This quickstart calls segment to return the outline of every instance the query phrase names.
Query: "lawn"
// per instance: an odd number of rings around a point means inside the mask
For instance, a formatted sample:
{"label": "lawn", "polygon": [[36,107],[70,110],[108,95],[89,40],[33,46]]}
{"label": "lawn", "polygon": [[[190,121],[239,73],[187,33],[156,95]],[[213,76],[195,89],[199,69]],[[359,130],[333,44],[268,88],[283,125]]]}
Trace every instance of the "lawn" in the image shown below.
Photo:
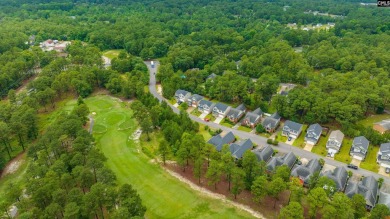
{"label": "lawn", "polygon": [[277,134],[276,139],[277,140],[280,142],[286,142],[287,141],[287,137],[286,136],[282,136],[281,132],[282,133],[280,130]]}
{"label": "lawn", "polygon": [[196,108],[190,113],[193,115],[198,117],[203,113],[201,112]]}
{"label": "lawn", "polygon": [[216,116],[215,118],[212,114],[208,114],[205,118],[205,119],[209,119],[211,121],[215,121],[216,120]]}
{"label": "lawn", "polygon": [[[150,158],[140,151],[140,147],[132,140],[128,138],[137,128],[134,121],[132,128],[124,130],[118,130],[120,124],[125,123],[129,120],[133,120],[131,117],[131,110],[124,108],[114,100],[104,96],[99,96],[86,99],[85,101],[92,111],[96,112],[96,125],[107,126],[107,131],[99,134],[95,133],[96,144],[108,158],[107,165],[116,173],[119,184],[128,183],[132,184],[134,188],[138,190],[145,206],[147,207],[146,218],[250,218],[250,215],[225,204],[223,202],[203,196],[193,190],[188,186],[174,178],[163,170],[160,166],[150,161]],[[159,138],[158,134],[156,135],[151,135],[152,140],[149,142],[141,143],[143,148],[147,148],[153,155]],[[102,108],[97,105],[102,102],[109,102],[113,107],[107,108]],[[145,138],[142,135],[141,139]]]}
{"label": "lawn", "polygon": [[351,161],[352,160],[350,154],[349,156],[350,149],[352,145],[352,139],[348,138],[345,137],[344,139],[341,147],[339,153],[338,152],[335,156],[335,160],[349,164]]}
{"label": "lawn", "polygon": [[318,143],[314,146],[313,147],[311,151],[313,153],[314,153],[318,154],[322,156],[326,156],[327,154],[326,144],[329,137],[329,133],[328,135],[324,137],[325,136],[321,136],[321,138],[320,138]]}
{"label": "lawn", "polygon": [[199,123],[199,134],[203,135],[204,139],[207,141],[212,137],[209,131],[210,127],[206,130],[205,128],[206,126],[202,124]]}
{"label": "lawn", "polygon": [[371,145],[370,144],[368,151],[368,153],[365,160],[361,162],[360,167],[361,168],[377,173],[378,173],[379,169],[379,165],[376,162],[377,154],[379,150],[379,147]]}
{"label": "lawn", "polygon": [[368,126],[372,127],[372,126],[374,123],[379,122],[385,119],[390,119],[390,115],[388,114],[380,114],[376,115],[372,115],[367,118],[362,120],[357,123],[360,124],[366,127]]}
{"label": "lawn", "polygon": [[15,173],[5,175],[0,181],[0,204],[5,198],[3,194],[7,193],[6,192],[6,190],[11,183],[15,185],[16,184],[23,184],[24,182],[23,177],[27,169],[27,167],[26,154],[23,154],[19,161],[20,163],[20,165],[17,171],[13,172]]}
{"label": "lawn", "polygon": [[221,125],[231,128],[235,125],[231,123],[228,119],[224,118],[220,123]]}
{"label": "lawn", "polygon": [[302,147],[302,149],[305,145],[304,140],[306,133],[307,126],[305,123],[302,128],[302,131],[300,135],[297,139],[294,140],[293,145],[293,146]]}
{"label": "lawn", "polygon": [[252,130],[252,129],[246,126],[240,126],[239,125],[238,130],[249,132],[253,131]]}
{"label": "lawn", "polygon": [[121,50],[110,50],[103,52],[103,55],[110,59],[112,59],[118,57],[119,54]]}

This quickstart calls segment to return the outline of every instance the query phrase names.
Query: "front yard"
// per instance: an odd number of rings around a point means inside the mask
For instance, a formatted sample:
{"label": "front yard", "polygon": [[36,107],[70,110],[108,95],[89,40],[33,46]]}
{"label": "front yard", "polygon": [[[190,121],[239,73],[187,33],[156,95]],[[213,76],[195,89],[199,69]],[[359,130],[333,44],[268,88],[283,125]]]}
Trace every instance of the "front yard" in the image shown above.
{"label": "front yard", "polygon": [[322,135],[321,138],[320,137],[319,142],[314,146],[313,147],[311,151],[313,153],[314,153],[318,154],[322,156],[326,156],[327,154],[326,144],[329,136],[329,133],[328,135],[324,137]]}
{"label": "front yard", "polygon": [[282,136],[281,132],[282,133],[280,130],[277,134],[276,138],[274,139],[277,140],[280,142],[286,142],[287,141],[287,137],[286,136]]}
{"label": "front yard", "polygon": [[379,148],[378,146],[374,146],[370,145],[368,151],[368,153],[365,160],[361,162],[360,167],[367,170],[377,173],[378,173],[379,170],[379,166],[376,162],[377,154],[379,150]]}
{"label": "front yard", "polygon": [[215,118],[212,114],[208,114],[205,118],[205,119],[209,119],[211,121],[215,121],[216,120],[216,116]]}
{"label": "front yard", "polygon": [[352,159],[350,155],[349,156],[350,149],[352,145],[352,139],[345,137],[343,141],[343,143],[339,152],[335,156],[335,160],[345,163],[349,164],[350,163]]}
{"label": "front yard", "polygon": [[203,113],[201,112],[196,108],[190,113],[193,115],[198,117]]}
{"label": "front yard", "polygon": [[293,142],[293,146],[295,146],[303,148],[305,147],[304,139],[306,134],[307,125],[305,125],[307,124],[303,125],[302,131],[299,137]]}
{"label": "front yard", "polygon": [[231,128],[236,124],[234,124],[228,119],[224,118],[220,123],[221,125]]}
{"label": "front yard", "polygon": [[238,129],[239,130],[247,132],[251,132],[252,130],[252,129],[246,126],[239,126]]}

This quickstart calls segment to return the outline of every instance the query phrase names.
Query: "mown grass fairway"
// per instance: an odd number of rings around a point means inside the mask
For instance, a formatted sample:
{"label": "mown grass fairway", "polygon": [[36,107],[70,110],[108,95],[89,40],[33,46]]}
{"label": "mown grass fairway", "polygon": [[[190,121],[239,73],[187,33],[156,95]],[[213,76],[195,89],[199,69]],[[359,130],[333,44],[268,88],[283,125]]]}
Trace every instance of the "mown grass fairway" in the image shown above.
{"label": "mown grass fairway", "polygon": [[112,59],[118,57],[119,54],[121,50],[110,50],[103,52],[103,55],[110,59]]}
{"label": "mown grass fairway", "polygon": [[[220,200],[216,200],[203,196],[171,176],[167,173],[158,165],[151,162],[150,159],[141,152],[141,148],[129,139],[137,127],[134,119],[132,119],[132,112],[125,104],[106,96],[96,96],[85,100],[91,111],[96,113],[95,117],[95,125],[99,128],[98,133],[94,133],[97,145],[108,158],[107,165],[116,173],[119,183],[130,183],[137,189],[147,209],[146,218],[250,218],[250,215],[223,204]],[[107,127],[107,130],[102,132],[102,127]]]}

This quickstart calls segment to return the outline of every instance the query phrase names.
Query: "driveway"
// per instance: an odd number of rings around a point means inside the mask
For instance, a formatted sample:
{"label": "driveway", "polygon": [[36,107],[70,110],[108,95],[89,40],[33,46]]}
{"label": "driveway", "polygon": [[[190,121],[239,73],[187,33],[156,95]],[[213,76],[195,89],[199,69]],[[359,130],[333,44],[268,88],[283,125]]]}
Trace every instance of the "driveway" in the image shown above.
{"label": "driveway", "polygon": [[187,112],[188,113],[190,114],[195,108],[193,107],[190,107],[186,110]]}
{"label": "driveway", "polygon": [[218,116],[214,122],[215,123],[220,124],[220,122],[225,118],[219,117]]}
{"label": "driveway", "polygon": [[385,170],[387,168],[380,166],[378,174],[385,176],[389,176],[390,175],[386,173]]}
{"label": "driveway", "polygon": [[304,148],[304,150],[309,151],[311,151],[314,145],[310,144],[306,144]]}
{"label": "driveway", "polygon": [[208,114],[206,113],[202,113],[199,117],[200,119],[204,119]]}
{"label": "driveway", "polygon": [[333,171],[336,167],[332,165],[327,164],[325,163],[321,172],[323,172],[331,170]]}
{"label": "driveway", "polygon": [[293,138],[291,138],[290,142],[287,138],[287,141],[284,143],[291,145],[293,145],[293,142],[296,140]]}
{"label": "driveway", "polygon": [[179,104],[177,103],[176,102],[173,106],[177,108],[178,108]]}
{"label": "driveway", "polygon": [[354,158],[352,158],[351,164],[355,165],[359,167],[361,162],[362,161]]}

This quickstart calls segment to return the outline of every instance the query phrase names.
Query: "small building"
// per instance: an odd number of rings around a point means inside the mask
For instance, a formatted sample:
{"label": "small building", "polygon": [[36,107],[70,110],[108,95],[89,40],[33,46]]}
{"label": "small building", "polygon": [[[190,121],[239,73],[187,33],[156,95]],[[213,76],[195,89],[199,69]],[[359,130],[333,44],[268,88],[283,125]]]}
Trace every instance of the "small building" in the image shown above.
{"label": "small building", "polygon": [[193,94],[190,98],[188,98],[187,102],[189,107],[198,107],[199,102],[203,99],[203,96],[197,94]]}
{"label": "small building", "polygon": [[360,160],[364,160],[367,154],[369,145],[369,141],[363,136],[358,136],[360,137],[355,137],[353,141],[352,146],[350,150],[350,155],[355,159]]}
{"label": "small building", "polygon": [[213,81],[217,76],[217,75],[213,73],[209,75],[206,80],[210,80]]}
{"label": "small building", "polygon": [[289,153],[284,155],[280,157],[272,157],[268,163],[266,168],[268,172],[274,172],[276,169],[276,167],[284,165],[288,166],[291,171],[292,168],[297,160],[297,158],[293,152],[289,152]]}
{"label": "small building", "polygon": [[386,192],[382,191],[379,192],[379,197],[378,204],[381,204],[386,205],[390,210],[390,194]]}
{"label": "small building", "polygon": [[214,136],[210,139],[209,140],[207,143],[211,144],[215,146],[217,151],[221,151],[223,145],[228,144],[229,144],[235,141],[235,137],[232,132],[228,132],[228,133],[222,136],[221,134]]}
{"label": "small building", "polygon": [[232,155],[235,159],[241,159],[243,155],[247,150],[251,150],[253,148],[253,144],[251,140],[249,139],[245,139],[247,140],[242,140],[238,142],[230,144],[230,151]]}
{"label": "small building", "polygon": [[216,103],[212,109],[212,112],[215,117],[219,117],[224,118],[227,114],[230,111],[231,107],[225,104],[221,103]]}
{"label": "small building", "polygon": [[246,108],[244,104],[242,104],[235,108],[231,108],[229,112],[227,113],[227,117],[231,122],[236,123],[244,116]]}
{"label": "small building", "polygon": [[280,117],[281,118],[277,112],[268,117],[266,117],[262,123],[262,125],[264,128],[268,133],[271,133],[275,132],[275,131],[279,125],[280,121]]}
{"label": "small building", "polygon": [[379,122],[375,123],[374,122],[373,129],[381,133],[382,134],[389,132],[390,132],[390,119],[386,119],[388,120],[383,120]]}
{"label": "small building", "polygon": [[245,126],[247,126],[251,128],[254,128],[260,123],[263,113],[260,108],[258,108],[252,112],[248,112],[245,117],[242,121],[241,124]]}
{"label": "small building", "polygon": [[289,120],[287,120],[284,125],[282,133],[283,137],[284,136],[290,137],[294,139],[298,138],[302,131],[302,129],[303,125],[299,123],[294,122]]}
{"label": "small building", "polygon": [[327,177],[335,182],[337,191],[343,192],[346,186],[348,179],[348,174],[347,170],[343,167],[338,167],[333,170],[334,171],[330,170],[326,171],[320,175]]}
{"label": "small building", "polygon": [[326,149],[327,147],[328,154],[330,157],[334,157],[335,154],[339,152],[340,149],[344,138],[344,134],[339,130],[334,130],[336,131],[332,131],[326,144]]}
{"label": "small building", "polygon": [[386,168],[390,168],[390,141],[389,143],[385,143],[381,144],[380,148],[377,155],[377,163],[381,166]]}
{"label": "small building", "polygon": [[366,210],[370,210],[375,207],[378,191],[378,183],[376,179],[372,176],[366,176],[368,177],[364,177],[361,181],[357,182],[348,182],[348,184],[346,188],[345,193],[349,198],[351,198],[356,194],[360,194],[365,198],[366,202]]}
{"label": "small building", "polygon": [[263,148],[253,150],[253,152],[256,156],[258,160],[258,161],[262,161],[267,162],[272,156],[274,152],[273,148],[269,145],[268,146],[262,147]]}
{"label": "small building", "polygon": [[320,171],[322,167],[321,166],[318,160],[319,159],[311,159],[307,164],[303,166],[304,165],[296,166],[293,170],[292,169],[291,176],[299,178],[301,182],[304,186],[308,186],[310,182],[310,178],[315,172]]}
{"label": "small building", "polygon": [[174,97],[178,103],[182,103],[187,101],[189,97],[190,98],[191,97],[191,93],[187,91],[183,90],[180,90],[180,89],[176,91]]}
{"label": "small building", "polygon": [[199,103],[198,106],[198,110],[203,113],[210,114],[212,111],[213,106],[214,108],[215,103],[212,102],[207,100],[202,99]]}
{"label": "small building", "polygon": [[315,145],[317,144],[322,132],[322,127],[317,123],[315,124],[310,125],[308,129],[306,134],[305,139],[304,139],[307,144]]}

